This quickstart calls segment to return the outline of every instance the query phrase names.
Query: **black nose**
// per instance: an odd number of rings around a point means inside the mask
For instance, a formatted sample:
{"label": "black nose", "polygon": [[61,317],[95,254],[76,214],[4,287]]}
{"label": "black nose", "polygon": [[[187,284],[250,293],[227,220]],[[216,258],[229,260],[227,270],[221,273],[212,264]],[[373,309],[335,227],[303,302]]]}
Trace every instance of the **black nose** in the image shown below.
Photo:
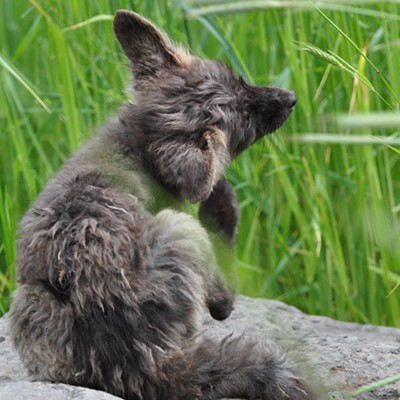
{"label": "black nose", "polygon": [[292,91],[288,91],[287,103],[289,107],[293,108],[296,104],[297,103],[297,99],[296,94]]}

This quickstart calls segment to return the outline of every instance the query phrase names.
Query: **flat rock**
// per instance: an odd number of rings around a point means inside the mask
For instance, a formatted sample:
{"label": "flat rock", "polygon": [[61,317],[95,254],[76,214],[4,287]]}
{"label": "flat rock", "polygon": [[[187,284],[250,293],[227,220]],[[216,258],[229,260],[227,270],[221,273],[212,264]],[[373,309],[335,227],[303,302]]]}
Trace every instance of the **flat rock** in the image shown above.
{"label": "flat rock", "polygon": [[[218,322],[208,318],[205,323],[206,335],[213,337],[224,337],[228,335],[247,335],[261,341],[273,343],[284,351],[306,377],[311,382],[324,393],[321,398],[338,400],[345,399],[346,391],[396,375],[400,373],[400,329],[340,322],[327,318],[307,315],[295,308],[276,301],[239,297],[234,311],[228,321]],[[102,392],[84,388],[46,382],[32,382],[11,346],[7,330],[7,316],[0,319],[0,400],[40,400],[44,399],[59,400],[114,400],[119,398]],[[358,396],[358,400],[400,400],[400,381]]]}
{"label": "flat rock", "polygon": [[[229,319],[221,323],[207,321],[209,331],[219,331],[214,334],[220,335],[229,330],[234,333],[243,334],[263,339],[267,337],[278,345],[298,366],[298,370],[306,376],[308,380],[316,386],[323,387],[325,394],[320,396],[325,399],[345,399],[348,392],[365,385],[400,374],[400,329],[335,321],[326,317],[310,316],[293,307],[277,301],[255,299],[240,297],[236,304],[235,310]],[[359,395],[356,400],[400,400],[400,381],[373,391]]]}

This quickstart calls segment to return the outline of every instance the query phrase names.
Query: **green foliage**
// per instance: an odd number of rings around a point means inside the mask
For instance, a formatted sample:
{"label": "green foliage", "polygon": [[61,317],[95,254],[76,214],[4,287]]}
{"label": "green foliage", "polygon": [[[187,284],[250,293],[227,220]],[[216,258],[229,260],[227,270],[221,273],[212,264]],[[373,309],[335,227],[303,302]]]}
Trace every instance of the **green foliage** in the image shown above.
{"label": "green foliage", "polygon": [[364,393],[373,391],[381,387],[383,387],[394,383],[400,381],[400,375],[397,375],[390,377],[361,387],[349,393],[349,398],[356,398],[360,395]]}
{"label": "green foliage", "polygon": [[400,326],[400,175],[398,107],[400,56],[399,1],[355,1],[312,2],[306,1],[194,1],[100,0],[95,2],[43,0],[19,1],[3,0],[0,5],[0,185],[0,314],[7,310],[15,281],[14,273],[16,229],[20,217],[67,156],[127,99],[124,89],[130,73],[112,34],[111,18],[117,8],[130,8],[148,17],[178,41],[188,43],[195,53],[224,61],[251,83],[276,85],[294,89],[299,97],[295,112],[281,131],[260,142],[233,163],[228,177],[236,187],[242,210],[238,247],[238,273],[241,293],[284,300],[310,313],[322,314],[340,319]]}

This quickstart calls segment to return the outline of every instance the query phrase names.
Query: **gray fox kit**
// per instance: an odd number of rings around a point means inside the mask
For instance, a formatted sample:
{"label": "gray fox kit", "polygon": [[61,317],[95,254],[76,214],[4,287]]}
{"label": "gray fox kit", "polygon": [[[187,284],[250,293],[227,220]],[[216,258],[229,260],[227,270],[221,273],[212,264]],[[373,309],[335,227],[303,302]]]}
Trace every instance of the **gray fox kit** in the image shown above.
{"label": "gray fox kit", "polygon": [[[217,320],[228,318],[233,308],[233,296],[218,273],[209,234],[203,226],[211,227],[229,242],[234,242],[239,215],[236,196],[223,176],[230,161],[260,138],[280,127],[289,116],[296,102],[295,93],[275,88],[248,85],[219,62],[201,59],[176,46],[151,23],[133,12],[119,10],[114,21],[114,32],[132,66],[134,102],[124,105],[116,118],[108,122],[97,135],[72,156],[50,182],[21,221],[17,263],[19,286],[15,293],[10,315],[11,332],[14,344],[28,370],[35,378],[100,389],[129,400],[239,398],[273,400],[315,398],[311,392],[282,356],[245,337],[227,338],[220,342],[202,338],[200,333],[205,309]],[[184,200],[200,204],[200,222],[181,211],[181,205]]]}

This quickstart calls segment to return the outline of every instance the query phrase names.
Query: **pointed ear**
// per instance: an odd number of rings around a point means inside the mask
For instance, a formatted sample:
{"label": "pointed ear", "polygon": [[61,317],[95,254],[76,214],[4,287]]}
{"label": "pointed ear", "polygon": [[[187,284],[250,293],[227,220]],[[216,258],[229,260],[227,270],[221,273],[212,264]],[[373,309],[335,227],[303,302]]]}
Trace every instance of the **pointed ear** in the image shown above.
{"label": "pointed ear", "polygon": [[137,14],[126,10],[121,10],[116,13],[114,20],[114,32],[126,55],[132,64],[132,68],[136,78],[145,75],[153,75],[162,67],[177,65],[177,60],[168,38],[161,33],[155,26],[145,19]]}
{"label": "pointed ear", "polygon": [[230,162],[230,157],[227,148],[225,135],[221,130],[215,129],[210,129],[203,133],[201,140],[194,142],[190,142],[184,138],[180,140],[157,142],[150,146],[150,151],[153,161],[156,166],[158,175],[164,183],[178,191],[178,195],[183,199],[188,198],[192,204],[207,199],[210,195],[214,186],[223,175]]}

